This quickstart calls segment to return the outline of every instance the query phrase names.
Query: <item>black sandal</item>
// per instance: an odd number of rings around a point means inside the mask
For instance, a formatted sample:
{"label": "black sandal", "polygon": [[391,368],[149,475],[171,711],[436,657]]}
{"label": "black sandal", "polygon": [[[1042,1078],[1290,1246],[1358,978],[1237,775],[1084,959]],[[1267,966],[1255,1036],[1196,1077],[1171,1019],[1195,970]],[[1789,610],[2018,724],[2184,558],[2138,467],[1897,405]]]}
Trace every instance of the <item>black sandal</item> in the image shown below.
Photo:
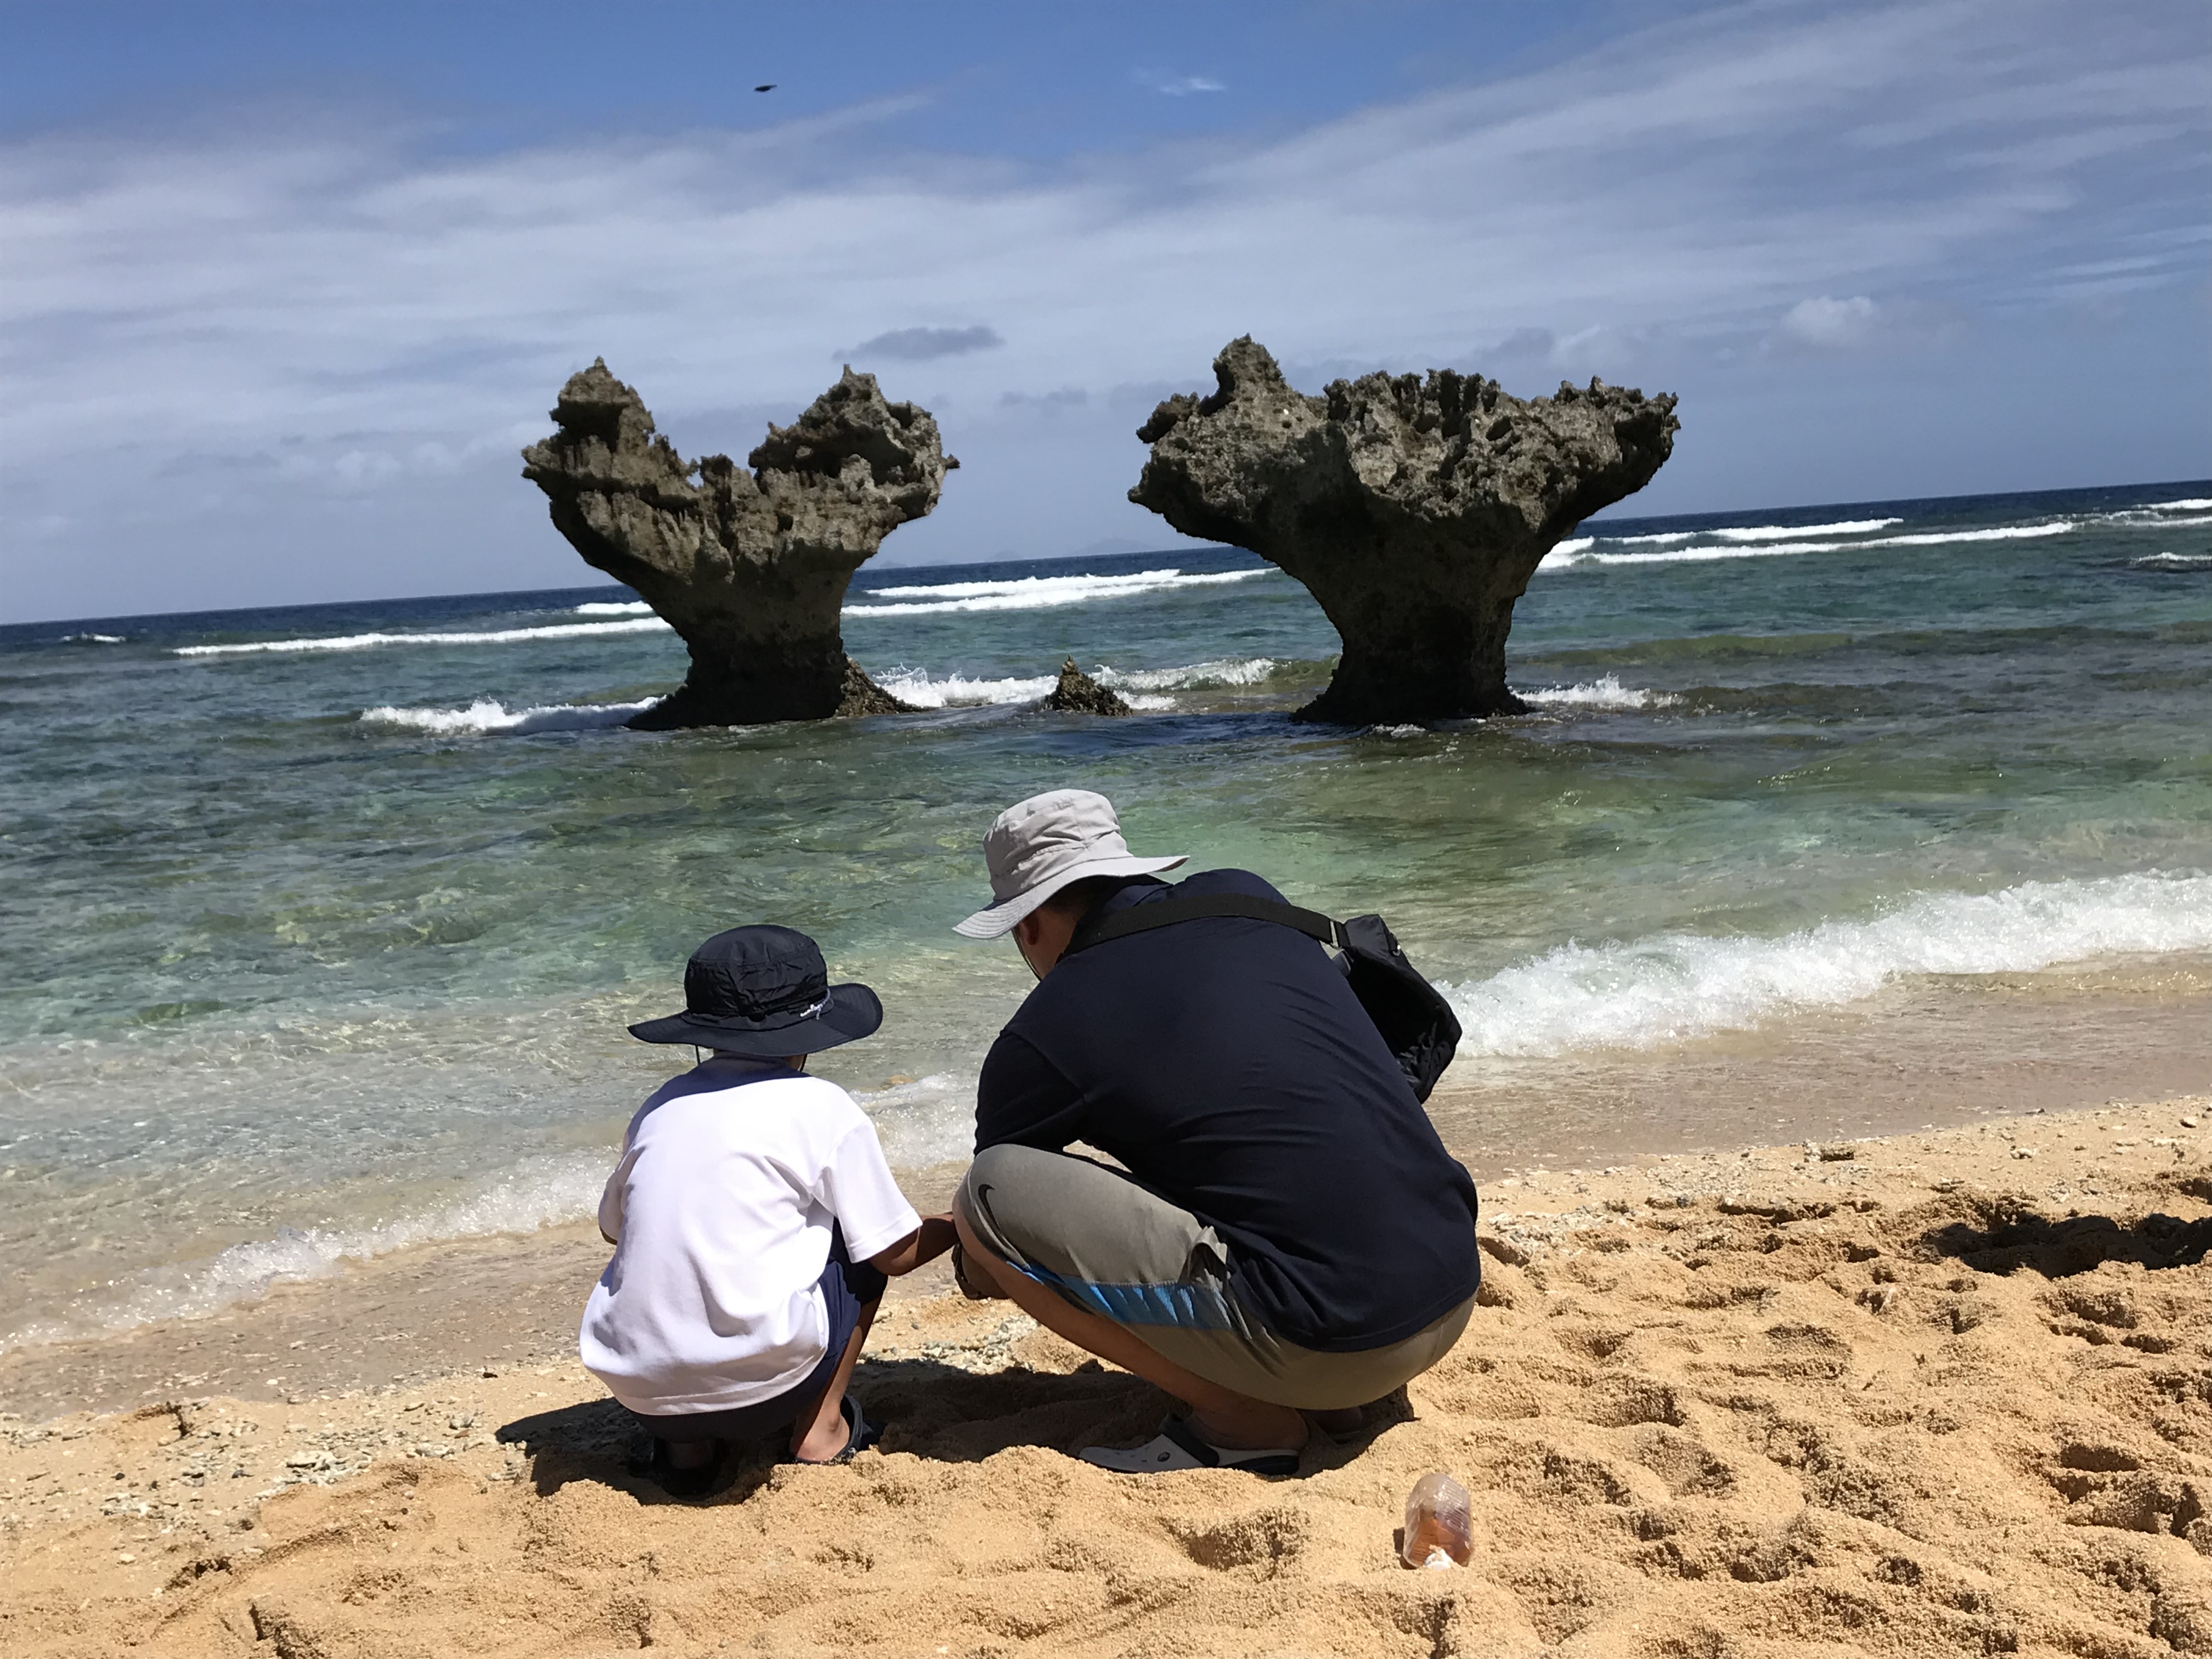
{"label": "black sandal", "polygon": [[848,1441],[843,1449],[829,1460],[812,1460],[793,1457],[787,1461],[805,1466],[825,1467],[849,1463],[859,1452],[873,1448],[880,1442],[885,1425],[872,1424],[866,1419],[855,1400],[848,1393],[841,1403],[841,1413],[848,1426]]}
{"label": "black sandal", "polygon": [[720,1441],[713,1442],[714,1452],[703,1464],[681,1468],[673,1464],[671,1443],[657,1437],[653,1439],[651,1455],[644,1473],[658,1482],[666,1494],[673,1498],[690,1499],[705,1496],[712,1490],[721,1468],[725,1449]]}

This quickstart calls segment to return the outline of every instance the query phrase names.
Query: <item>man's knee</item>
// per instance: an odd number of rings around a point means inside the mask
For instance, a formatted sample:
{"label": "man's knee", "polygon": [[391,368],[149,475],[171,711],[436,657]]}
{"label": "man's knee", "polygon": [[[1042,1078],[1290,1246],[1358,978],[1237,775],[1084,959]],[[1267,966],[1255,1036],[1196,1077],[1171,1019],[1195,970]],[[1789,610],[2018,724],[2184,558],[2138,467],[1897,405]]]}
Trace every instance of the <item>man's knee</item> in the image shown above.
{"label": "man's knee", "polygon": [[1019,1192],[1023,1168],[1042,1155],[1030,1148],[1002,1145],[986,1148],[976,1154],[955,1194],[953,1210],[956,1229],[966,1248],[978,1249],[1004,1261],[1011,1256],[992,1212],[990,1197],[994,1189]]}
{"label": "man's knee", "polygon": [[982,1171],[986,1186],[992,1170],[1006,1161],[992,1158],[1000,1148],[988,1148],[978,1155],[955,1194],[951,1212],[957,1243],[951,1264],[957,1288],[969,1300],[1006,1299],[1006,1292],[998,1281],[1000,1268],[1009,1268],[1002,1247],[994,1243],[987,1224],[978,1221],[986,1213],[978,1199],[978,1170]]}

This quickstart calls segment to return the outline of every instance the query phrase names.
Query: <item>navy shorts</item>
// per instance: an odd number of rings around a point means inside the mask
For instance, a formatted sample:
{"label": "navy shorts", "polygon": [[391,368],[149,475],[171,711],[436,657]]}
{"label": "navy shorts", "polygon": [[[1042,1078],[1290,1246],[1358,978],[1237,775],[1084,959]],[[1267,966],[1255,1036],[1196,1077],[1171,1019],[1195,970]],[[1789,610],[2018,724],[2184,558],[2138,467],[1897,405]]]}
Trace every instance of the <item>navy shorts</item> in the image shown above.
{"label": "navy shorts", "polygon": [[787,1430],[828,1387],[866,1306],[881,1299],[888,1285],[885,1276],[870,1264],[851,1260],[841,1229],[833,1224],[830,1255],[817,1284],[826,1310],[829,1335],[824,1356],[811,1373],[787,1390],[768,1400],[724,1411],[663,1415],[629,1414],[644,1431],[661,1438],[685,1440],[714,1439],[742,1443]]}

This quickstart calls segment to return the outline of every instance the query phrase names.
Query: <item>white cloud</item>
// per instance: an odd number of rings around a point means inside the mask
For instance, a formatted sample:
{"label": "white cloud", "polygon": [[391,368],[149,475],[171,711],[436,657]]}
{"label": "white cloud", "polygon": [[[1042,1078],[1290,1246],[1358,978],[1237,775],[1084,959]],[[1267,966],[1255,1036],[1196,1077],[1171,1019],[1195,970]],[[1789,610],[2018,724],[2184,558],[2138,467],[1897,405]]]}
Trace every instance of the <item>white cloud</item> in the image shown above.
{"label": "white cloud", "polygon": [[1800,301],[1784,314],[1779,325],[1781,334],[1800,343],[1818,348],[1846,349],[1864,343],[1876,333],[1881,324],[1881,309],[1870,297],[1862,295],[1842,299],[1818,295]]}
{"label": "white cloud", "polygon": [[[1870,293],[2020,308],[2098,283],[2166,285],[2203,269],[2197,168],[2209,125],[2189,11],[2092,14],[2057,0],[1923,0],[1887,7],[1747,7],[1646,31],[1535,73],[1361,112],[1279,138],[1033,166],[902,149],[880,131],[881,106],[770,130],[622,143],[577,140],[459,156],[395,121],[230,127],[156,141],[70,133],[0,145],[0,340],[10,386],[0,414],[0,486],[77,523],[86,606],[126,562],[216,568],[244,528],[228,520],[251,484],[232,477],[194,521],[148,480],[182,456],[283,453],[291,544],[319,544],[317,490],[368,529],[433,470],[504,525],[538,510],[512,459],[565,374],[603,353],[685,448],[688,417],[743,404],[794,410],[825,386],[840,343],[873,337],[887,391],[934,408],[963,465],[937,519],[901,532],[893,549],[1024,545],[1042,554],[1152,525],[1118,498],[1141,458],[1109,386],[1203,385],[1213,351],[1249,331],[1290,360],[1403,366],[1460,361],[1475,341],[1546,341],[1537,368],[1660,374],[1672,343],[1844,344]],[[1107,447],[1037,450],[1032,406],[1000,399],[1025,386],[1091,390],[1053,427]],[[0,606],[21,606],[29,580],[0,542]],[[939,334],[1006,343],[936,354]],[[983,316],[990,329],[909,323]]]}
{"label": "white cloud", "polygon": [[1226,84],[1217,78],[1201,75],[1173,76],[1149,70],[1139,70],[1137,76],[1139,82],[1164,95],[1178,97],[1227,91]]}

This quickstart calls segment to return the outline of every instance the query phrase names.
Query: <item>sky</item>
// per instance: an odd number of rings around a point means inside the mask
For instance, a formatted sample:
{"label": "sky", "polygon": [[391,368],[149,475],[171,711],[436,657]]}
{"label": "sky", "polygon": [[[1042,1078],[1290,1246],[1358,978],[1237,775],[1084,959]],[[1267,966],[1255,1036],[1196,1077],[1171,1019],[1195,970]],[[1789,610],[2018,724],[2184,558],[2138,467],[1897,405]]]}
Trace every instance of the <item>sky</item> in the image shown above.
{"label": "sky", "polygon": [[518,463],[567,374],[603,356],[684,454],[744,453],[854,365],[933,411],[961,465],[933,516],[893,532],[880,560],[906,565],[1171,548],[1182,539],[1125,497],[1146,453],[1133,432],[1162,396],[1209,386],[1213,354],[1249,332],[1310,392],[1337,376],[1452,366],[1534,396],[1592,377],[1680,395],[1674,457],[1619,514],[1662,514],[2202,477],[2212,473],[2212,15],[2198,0],[1419,3],[710,4],[0,0],[0,622],[583,584],[598,580],[554,531]]}

